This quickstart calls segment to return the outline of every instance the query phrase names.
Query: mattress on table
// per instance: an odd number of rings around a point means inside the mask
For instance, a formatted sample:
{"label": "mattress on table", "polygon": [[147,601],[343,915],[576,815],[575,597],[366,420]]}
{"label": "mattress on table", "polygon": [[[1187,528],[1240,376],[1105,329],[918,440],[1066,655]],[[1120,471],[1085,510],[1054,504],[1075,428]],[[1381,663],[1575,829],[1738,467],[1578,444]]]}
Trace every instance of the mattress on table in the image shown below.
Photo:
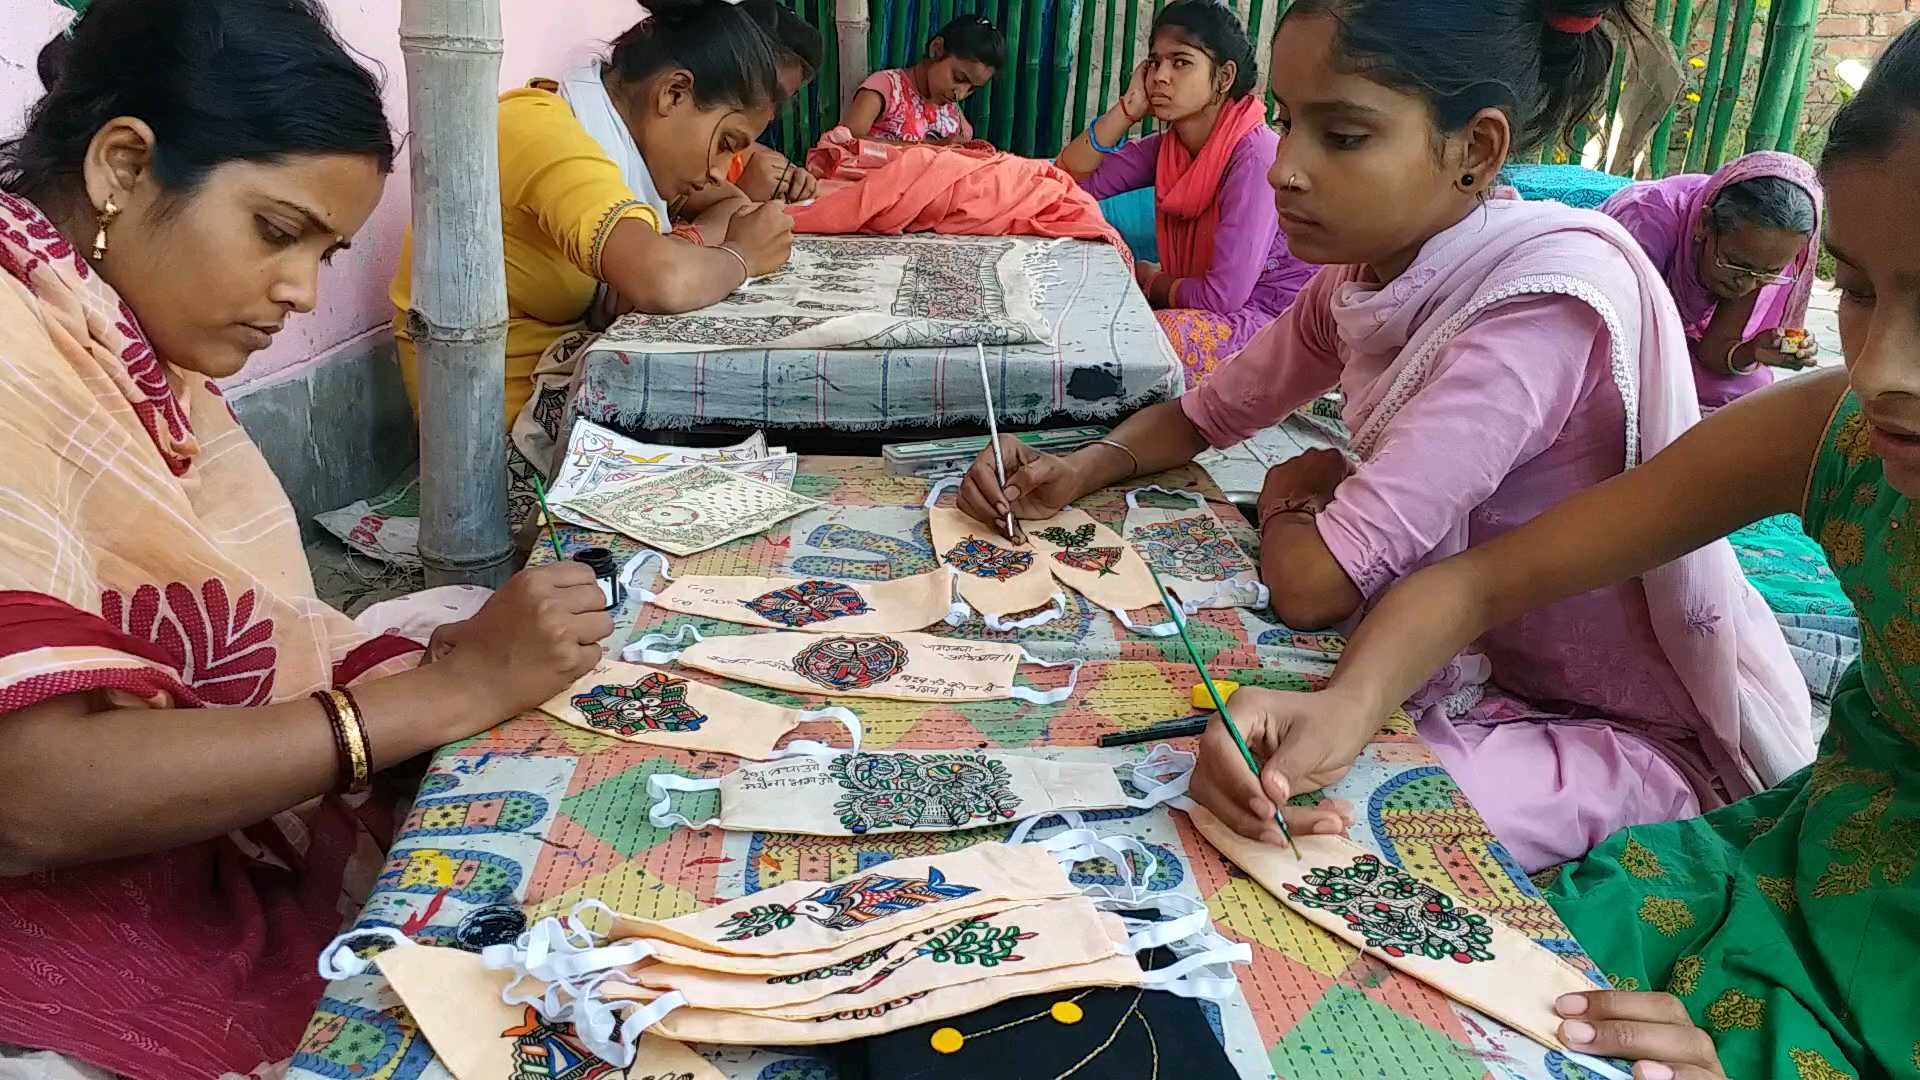
{"label": "mattress on table", "polygon": [[[810,349],[747,349],[697,352],[639,352],[602,338],[584,349],[572,397],[577,415],[625,431],[680,429],[712,424],[864,430],[985,424],[986,414],[974,347]],[[985,346],[998,419],[1006,425],[1032,425],[1056,419],[1105,420],[1177,395],[1182,383],[1178,361],[1120,254],[1104,244],[1073,240],[1054,245],[1050,280],[1036,303],[1052,342]]]}

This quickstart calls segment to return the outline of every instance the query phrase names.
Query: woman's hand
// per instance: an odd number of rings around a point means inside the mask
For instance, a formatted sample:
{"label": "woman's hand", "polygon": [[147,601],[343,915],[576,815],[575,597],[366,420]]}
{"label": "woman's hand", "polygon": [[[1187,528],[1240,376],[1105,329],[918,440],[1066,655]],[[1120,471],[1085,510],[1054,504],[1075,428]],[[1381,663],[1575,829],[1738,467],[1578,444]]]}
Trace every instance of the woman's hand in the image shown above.
{"label": "woman's hand", "polygon": [[[1004,489],[1000,486],[993,447],[985,447],[966,475],[956,503],[962,512],[1005,533],[1005,518],[1010,511],[1019,519],[1038,520],[1052,517],[1079,494],[1079,476],[1067,459],[1035,450],[1020,439],[1003,434],[999,443],[1008,481]],[[1022,541],[1025,536],[1008,536],[1009,540]]]}
{"label": "woman's hand", "polygon": [[781,202],[773,201],[740,210],[729,221],[725,243],[739,253],[746,262],[750,276],[758,277],[775,273],[787,264],[791,254],[793,225]]}
{"label": "woman's hand", "polygon": [[749,197],[763,202],[774,199],[798,202],[812,198],[817,190],[817,180],[803,167],[790,161],[781,153],[768,149],[756,149],[751,155],[739,185]]}
{"label": "woman's hand", "polygon": [[1586,1054],[1636,1061],[1634,1080],[1727,1080],[1711,1037],[1695,1025],[1680,1000],[1671,994],[1615,991],[1598,991],[1563,995],[1555,1003],[1555,1011],[1564,1019],[1558,1033],[1567,1046]]}
{"label": "woman's hand", "polygon": [[513,715],[544,703],[593,668],[605,654],[600,642],[615,629],[592,569],[570,560],[515,574],[470,620],[442,627],[430,640],[429,655],[465,683],[482,689],[485,699],[498,705],[495,714]]}
{"label": "woman's hand", "polygon": [[1242,836],[1267,843],[1285,843],[1273,820],[1277,808],[1291,831],[1306,834],[1342,833],[1351,823],[1351,807],[1333,799],[1312,807],[1286,806],[1288,798],[1325,787],[1342,779],[1379,726],[1380,718],[1363,715],[1332,691],[1299,694],[1245,687],[1232,695],[1228,705],[1250,751],[1262,767],[1256,779],[1224,724],[1216,719],[1202,735],[1189,794]]}
{"label": "woman's hand", "polygon": [[1336,489],[1351,473],[1351,465],[1345,455],[1336,450],[1323,448],[1309,451],[1272,467],[1267,471],[1259,501],[1259,520],[1263,521],[1281,505],[1308,503],[1321,510],[1331,500]]}
{"label": "woman's hand", "polygon": [[1150,291],[1154,280],[1162,273],[1162,268],[1159,263],[1143,260],[1136,260],[1134,265],[1136,281],[1142,292],[1151,295]]}
{"label": "woman's hand", "polygon": [[1779,331],[1768,331],[1755,338],[1745,341],[1735,348],[1730,368],[1749,368],[1756,364],[1791,371],[1799,371],[1816,365],[1819,352],[1818,340],[1809,335],[1792,340]]}
{"label": "woman's hand", "polygon": [[1144,119],[1150,111],[1150,105],[1145,87],[1147,69],[1149,61],[1142,61],[1135,67],[1126,91],[1117,104],[1131,127]]}

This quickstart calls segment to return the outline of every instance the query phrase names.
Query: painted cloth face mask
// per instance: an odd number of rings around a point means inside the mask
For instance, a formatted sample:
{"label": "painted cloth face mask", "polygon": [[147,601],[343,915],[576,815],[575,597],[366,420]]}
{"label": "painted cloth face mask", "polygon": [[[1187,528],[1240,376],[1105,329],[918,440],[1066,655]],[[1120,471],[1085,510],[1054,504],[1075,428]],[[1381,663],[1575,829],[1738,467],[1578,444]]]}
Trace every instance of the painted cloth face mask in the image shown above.
{"label": "painted cloth face mask", "polygon": [[[1129,510],[1124,527],[1127,543],[1140,554],[1189,615],[1204,609],[1239,607],[1263,609],[1270,605],[1270,596],[1251,559],[1215,517],[1204,497],[1194,491],[1169,489],[1153,485],[1129,491],[1125,497]],[[1193,508],[1170,508],[1140,505],[1140,496],[1149,492],[1193,501]]]}
{"label": "painted cloth face mask", "polygon": [[[1037,659],[1016,645],[907,633],[891,635],[832,635],[785,632],[706,638],[689,625],[677,635],[649,634],[628,645],[623,654],[627,660],[651,664],[677,663],[712,674],[794,693],[911,701],[952,702],[1011,700],[1044,705],[1057,704],[1071,697],[1082,661],[1051,663]],[[1022,662],[1044,667],[1071,666],[1067,686],[1044,692],[1012,683]],[[690,636],[694,643],[683,649],[669,648]]]}
{"label": "painted cloth face mask", "polygon": [[[632,1061],[641,1032],[703,1042],[742,1045],[792,1045],[835,1042],[967,1012],[1010,997],[1080,986],[1142,986],[1221,1001],[1236,991],[1229,963],[1248,961],[1249,949],[1214,935],[1205,906],[1190,897],[1146,892],[1154,870],[1151,854],[1132,838],[1105,839],[1075,828],[1035,845],[982,844],[965,851],[886,863],[837,882],[796,882],[669,921],[613,918],[613,937],[605,940],[579,924],[583,903],[569,919],[542,919],[514,944],[486,949],[484,964],[515,973],[506,998],[535,1004],[544,1019],[577,1022],[581,1044],[615,1064]],[[1070,865],[1096,856],[1120,868],[1125,884],[1078,892],[1067,877]],[[1141,972],[1134,951],[1166,946],[1184,958],[1164,971]],[[362,964],[348,949],[332,948],[322,970],[333,976]],[[1113,917],[1109,909],[1157,910],[1163,921]],[[742,964],[776,968],[773,975],[738,972]],[[1142,858],[1137,876],[1128,854]]]}
{"label": "painted cloth face mask", "polygon": [[[659,772],[649,778],[650,820],[657,827],[718,825],[729,831],[769,831],[807,835],[842,836],[905,832],[963,831],[1064,812],[1127,808],[1148,809],[1185,794],[1194,756],[1162,745],[1133,768],[1133,780],[1142,797],[1130,797],[1108,763],[1056,761],[1029,755],[984,751],[937,751],[847,754],[744,767],[722,777],[694,779]],[[720,816],[697,824],[671,811],[671,792],[720,791]]]}
{"label": "painted cloth face mask", "polygon": [[1138,626],[1128,612],[1162,607],[1162,599],[1144,559],[1112,531],[1081,510],[1069,507],[1047,520],[1025,524],[1027,536],[1057,579],[1108,611],[1128,630],[1153,638],[1173,635],[1179,630],[1173,622]]}
{"label": "painted cloth face mask", "polygon": [[1184,799],[1179,802],[1203,837],[1277,898],[1312,923],[1381,960],[1553,1050],[1559,1051],[1598,1075],[1629,1080],[1625,1071],[1569,1049],[1560,1041],[1554,1003],[1563,994],[1595,991],[1597,983],[1499,918],[1481,913],[1341,836],[1295,835],[1301,856],[1239,836],[1205,809]]}
{"label": "painted cloth face mask", "polygon": [[[598,1054],[587,1048],[570,1021],[548,1021],[530,1004],[507,1002],[506,992],[517,976],[512,971],[488,969],[480,955],[458,949],[414,945],[394,930],[364,931],[365,936],[385,936],[392,945],[372,960],[392,986],[438,1058],[456,1080],[513,1080],[537,1077],[611,1078],[614,1071],[595,1072]],[[633,1048],[636,1067],[622,1075],[623,1080],[724,1080],[724,1074],[687,1046],[656,1034],[642,1033]],[[370,964],[348,951],[340,967],[331,956],[322,961],[321,972],[348,976],[363,973]],[[339,954],[338,942],[329,951]]]}
{"label": "painted cloth face mask", "polygon": [[947,484],[936,484],[927,502],[931,538],[942,563],[954,572],[961,600],[981,615],[989,629],[1002,632],[1030,628],[1055,620],[1065,612],[1065,594],[1032,545],[1012,543],[958,509],[934,505]]}
{"label": "painted cloth face mask", "polygon": [[801,724],[821,720],[836,720],[850,732],[853,751],[858,752],[862,733],[858,717],[842,707],[803,711],[768,703],[648,667],[611,660],[602,662],[562,693],[540,706],[540,710],[566,723],[630,742],[731,755],[751,760],[774,760],[803,755],[826,756],[844,752],[814,741],[801,740],[777,751],[774,745]]}
{"label": "painted cloth face mask", "polygon": [[652,558],[660,560],[660,577],[671,584],[657,593],[643,589],[633,590],[642,601],[681,614],[752,626],[829,633],[892,633],[919,630],[943,621],[956,625],[966,619],[965,609],[955,604],[953,574],[945,569],[887,581],[855,582],[803,577],[697,576],[670,577],[664,557],[648,551],[628,565],[629,577]]}

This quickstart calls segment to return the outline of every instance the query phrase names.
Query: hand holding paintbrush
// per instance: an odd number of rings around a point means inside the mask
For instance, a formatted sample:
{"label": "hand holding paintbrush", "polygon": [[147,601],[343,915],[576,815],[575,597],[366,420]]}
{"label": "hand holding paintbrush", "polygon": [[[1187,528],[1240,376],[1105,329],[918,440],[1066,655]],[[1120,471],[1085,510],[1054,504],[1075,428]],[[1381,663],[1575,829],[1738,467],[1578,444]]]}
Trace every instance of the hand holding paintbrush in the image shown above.
{"label": "hand holding paintbrush", "polygon": [[[1162,601],[1176,627],[1181,640],[1220,716],[1220,729],[1229,738],[1237,763],[1226,764],[1227,753],[1218,748],[1214,729],[1209,729],[1203,738],[1201,759],[1195,771],[1194,796],[1236,831],[1253,838],[1267,830],[1247,811],[1246,789],[1263,796],[1262,769],[1245,734],[1208,671],[1188,631],[1186,615],[1149,565]],[[1295,825],[1304,825],[1307,832],[1315,834],[1344,832],[1351,822],[1351,807],[1339,800],[1325,800],[1311,808],[1286,806],[1283,799],[1275,801],[1271,821],[1297,858],[1299,854],[1287,817],[1291,812]],[[1210,771],[1217,768],[1225,774],[1235,773],[1242,762],[1247,770],[1213,788],[1205,782]],[[1342,766],[1336,772],[1315,776],[1321,787],[1338,779],[1349,766]],[[1242,691],[1235,698],[1252,701],[1262,690]]]}

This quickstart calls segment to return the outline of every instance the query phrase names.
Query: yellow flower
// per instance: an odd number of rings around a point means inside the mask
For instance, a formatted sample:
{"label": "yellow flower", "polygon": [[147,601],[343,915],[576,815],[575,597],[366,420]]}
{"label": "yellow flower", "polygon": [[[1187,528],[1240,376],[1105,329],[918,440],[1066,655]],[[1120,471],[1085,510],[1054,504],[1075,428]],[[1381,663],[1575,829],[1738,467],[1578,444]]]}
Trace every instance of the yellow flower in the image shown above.
{"label": "yellow flower", "polygon": [[1762,893],[1785,913],[1792,913],[1795,909],[1797,902],[1794,884],[1790,878],[1761,875],[1756,880],[1757,886]]}
{"label": "yellow flower", "polygon": [[1888,648],[1900,663],[1908,666],[1920,664],[1920,626],[1902,616],[1893,616],[1883,629],[1883,636]]}
{"label": "yellow flower", "polygon": [[1792,1049],[1789,1054],[1795,1065],[1799,1080],[1855,1080],[1854,1074],[1835,1067],[1816,1051],[1802,1049]]}
{"label": "yellow flower", "polygon": [[1842,518],[1829,520],[1821,530],[1819,541],[1836,567],[1847,567],[1860,564],[1864,557],[1864,531],[1858,523]]}
{"label": "yellow flower", "polygon": [[1685,96],[1689,102],[1697,103],[1701,101],[1701,95],[1696,92],[1689,91]]}
{"label": "yellow flower", "polygon": [[1667,936],[1672,936],[1694,925],[1694,916],[1686,904],[1678,899],[1649,896],[1644,899],[1639,910],[1640,918]]}
{"label": "yellow flower", "polygon": [[1689,58],[1688,64],[1697,69],[1706,67],[1706,61],[1702,58],[1698,56]]}
{"label": "yellow flower", "polygon": [[1844,421],[1834,436],[1834,446],[1846,459],[1850,466],[1856,466],[1867,460],[1871,455],[1869,431],[1863,414],[1856,411]]}
{"label": "yellow flower", "polygon": [[1724,1032],[1735,1029],[1758,1029],[1765,1018],[1765,1001],[1739,990],[1729,988],[1708,1006],[1705,1016],[1709,1025],[1715,1032]]}
{"label": "yellow flower", "polygon": [[1704,963],[1701,957],[1696,954],[1682,957],[1675,963],[1669,978],[1668,991],[1678,996],[1689,996],[1698,989],[1698,984],[1704,968]]}
{"label": "yellow flower", "polygon": [[1622,868],[1636,878],[1649,879],[1664,876],[1665,871],[1656,854],[1634,838],[1630,837],[1619,859]]}

